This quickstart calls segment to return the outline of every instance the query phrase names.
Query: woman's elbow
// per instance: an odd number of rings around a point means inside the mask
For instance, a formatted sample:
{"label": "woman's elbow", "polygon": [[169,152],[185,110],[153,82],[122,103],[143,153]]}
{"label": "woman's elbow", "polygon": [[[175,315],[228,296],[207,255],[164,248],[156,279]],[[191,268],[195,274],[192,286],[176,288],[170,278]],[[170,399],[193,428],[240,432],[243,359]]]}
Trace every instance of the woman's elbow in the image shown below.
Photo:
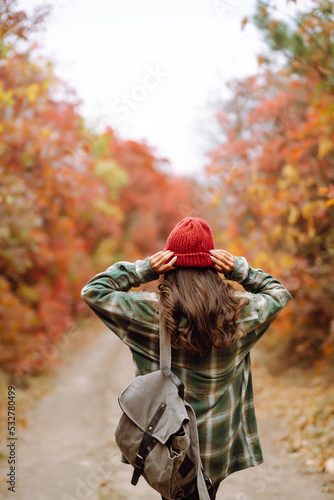
{"label": "woman's elbow", "polygon": [[81,291],[80,295],[82,300],[89,304],[90,301],[90,291],[88,287],[86,286],[84,286]]}
{"label": "woman's elbow", "polygon": [[290,300],[292,299],[292,295],[290,293],[286,288],[284,291],[284,294],[282,298],[281,299],[283,303],[283,307],[285,307]]}

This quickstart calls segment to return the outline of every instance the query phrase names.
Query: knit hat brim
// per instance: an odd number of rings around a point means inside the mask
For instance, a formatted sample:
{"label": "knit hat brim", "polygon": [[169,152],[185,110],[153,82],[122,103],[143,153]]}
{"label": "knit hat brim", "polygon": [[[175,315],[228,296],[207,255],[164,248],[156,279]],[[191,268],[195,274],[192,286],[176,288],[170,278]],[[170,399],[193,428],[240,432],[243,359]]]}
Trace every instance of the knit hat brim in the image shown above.
{"label": "knit hat brim", "polygon": [[200,268],[211,267],[215,265],[208,254],[203,252],[197,253],[190,253],[184,254],[174,253],[170,260],[174,257],[178,256],[174,265],[176,267],[202,267]]}

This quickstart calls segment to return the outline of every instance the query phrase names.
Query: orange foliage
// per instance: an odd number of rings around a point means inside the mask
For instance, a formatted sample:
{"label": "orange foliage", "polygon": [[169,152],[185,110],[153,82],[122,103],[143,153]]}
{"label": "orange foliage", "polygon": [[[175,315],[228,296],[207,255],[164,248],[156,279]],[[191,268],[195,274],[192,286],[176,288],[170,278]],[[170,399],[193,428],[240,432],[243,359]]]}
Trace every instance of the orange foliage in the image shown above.
{"label": "orange foliage", "polygon": [[[78,101],[73,92],[54,76],[50,64],[32,62],[35,46],[28,46],[23,43],[44,18],[42,14],[31,20],[22,12],[16,12],[14,0],[8,0],[0,4],[0,144],[1,166],[0,203],[0,298],[1,335],[0,362],[4,369],[20,374],[35,373],[57,362],[61,341],[76,316],[88,312],[80,297],[81,288],[90,277],[120,259],[142,258],[161,248],[171,228],[182,215],[180,208],[181,198],[188,206],[193,183],[188,180],[167,175],[161,168],[167,162],[156,157],[147,145],[118,139],[112,129],[100,135],[86,129],[83,118],[77,110]],[[61,90],[66,97],[56,100]]]}
{"label": "orange foliage", "polygon": [[[333,65],[333,41],[319,47],[319,41],[333,24],[333,15],[320,21],[312,10],[308,17],[316,19],[311,40],[312,46],[304,47],[305,60],[299,63],[298,78],[294,73],[296,69],[290,61],[282,71],[261,65],[261,74],[229,82],[234,97],[223,103],[217,113],[217,118],[222,134],[227,139],[210,153],[209,175],[220,179],[220,192],[224,212],[228,214],[228,222],[221,238],[235,254],[243,252],[256,267],[262,267],[281,279],[293,295],[284,329],[290,357],[316,361],[329,354],[333,355],[334,339],[330,329],[334,319],[334,270],[333,265],[334,231],[333,185],[334,177],[334,94],[332,80],[315,70],[306,58],[320,51],[324,66]],[[284,40],[281,33],[275,34],[276,45],[291,43],[292,52],[294,39]],[[235,232],[235,225],[239,227],[240,235]]]}

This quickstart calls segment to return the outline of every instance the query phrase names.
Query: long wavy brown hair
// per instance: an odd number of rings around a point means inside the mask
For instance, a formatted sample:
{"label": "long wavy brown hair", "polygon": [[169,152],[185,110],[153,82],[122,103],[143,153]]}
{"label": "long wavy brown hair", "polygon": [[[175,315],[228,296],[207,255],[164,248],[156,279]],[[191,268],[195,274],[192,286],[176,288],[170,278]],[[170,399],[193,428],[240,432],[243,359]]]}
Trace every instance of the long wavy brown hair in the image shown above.
{"label": "long wavy brown hair", "polygon": [[[181,349],[191,355],[199,355],[203,357],[209,354],[213,348],[218,351],[234,343],[244,335],[241,329],[237,329],[235,323],[243,306],[249,303],[249,298],[234,295],[235,289],[227,280],[220,277],[217,271],[211,268],[179,268],[168,272],[163,275],[158,287],[160,291],[160,301],[162,308],[164,325],[171,337],[171,343],[174,348]],[[179,330],[179,324],[183,316],[187,320],[184,328]]]}

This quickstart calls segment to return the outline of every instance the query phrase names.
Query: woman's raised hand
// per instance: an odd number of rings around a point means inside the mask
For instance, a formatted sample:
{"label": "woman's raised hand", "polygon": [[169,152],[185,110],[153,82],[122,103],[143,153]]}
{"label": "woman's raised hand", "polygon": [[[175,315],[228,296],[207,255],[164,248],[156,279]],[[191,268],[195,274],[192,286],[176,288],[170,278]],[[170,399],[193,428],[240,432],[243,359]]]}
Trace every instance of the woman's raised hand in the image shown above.
{"label": "woman's raised hand", "polygon": [[225,250],[219,249],[215,249],[217,250],[210,250],[211,255],[210,257],[214,264],[214,268],[219,272],[226,274],[232,272],[235,266],[235,256],[231,254]]}
{"label": "woman's raised hand", "polygon": [[158,275],[163,274],[166,272],[176,268],[174,265],[175,261],[176,263],[177,256],[173,257],[168,263],[165,262],[173,256],[174,252],[170,251],[160,251],[155,254],[149,257],[149,262],[154,272]]}
{"label": "woman's raised hand", "polygon": [[[163,274],[168,271],[176,268],[175,263],[178,256],[173,256],[174,252],[170,251],[160,251],[155,254],[149,257],[149,262],[154,272],[158,275]],[[225,250],[219,249],[214,250],[210,250],[211,255],[210,256],[214,265],[213,267],[219,272],[226,274],[232,272],[235,266],[235,256],[231,254]],[[166,262],[170,259],[171,259],[167,264]]]}

